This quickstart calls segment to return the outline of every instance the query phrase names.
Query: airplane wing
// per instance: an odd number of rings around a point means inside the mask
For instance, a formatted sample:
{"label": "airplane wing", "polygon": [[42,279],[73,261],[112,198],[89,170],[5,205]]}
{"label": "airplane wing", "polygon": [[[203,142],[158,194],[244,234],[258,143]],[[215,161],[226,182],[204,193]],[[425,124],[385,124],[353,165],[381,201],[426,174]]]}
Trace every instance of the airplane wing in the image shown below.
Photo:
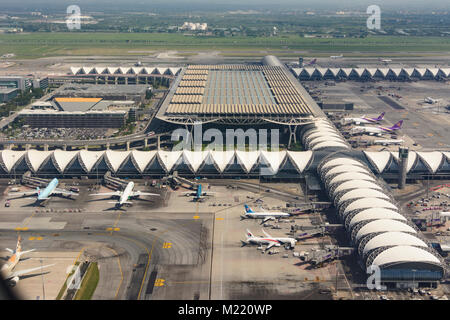
{"label": "airplane wing", "polygon": [[264,218],[262,222],[263,223],[264,223],[270,220],[274,220],[276,219],[272,216],[269,216],[269,217]]}
{"label": "airplane wing", "polygon": [[71,195],[76,196],[77,196],[80,194],[76,193],[63,189],[59,189],[57,188],[51,193],[56,195],[60,194],[58,195],[64,195],[69,196],[67,195],[73,196]]}
{"label": "airplane wing", "polygon": [[117,191],[113,192],[100,193],[94,194],[90,194],[90,196],[119,196],[123,193],[120,191]]}
{"label": "airplane wing", "polygon": [[20,197],[21,196],[26,196],[37,195],[38,193],[38,191],[36,190],[32,191],[24,192],[20,192],[8,193],[8,196],[13,196],[15,195]]}
{"label": "airplane wing", "polygon": [[27,254],[28,253],[33,252],[37,249],[30,249],[32,250],[21,251],[21,255]]}
{"label": "airplane wing", "polygon": [[261,229],[264,235],[269,238],[273,238],[263,229]]}
{"label": "airplane wing", "polygon": [[132,192],[131,195],[132,197],[137,196],[160,196],[160,194],[149,193],[143,192]]}
{"label": "airplane wing", "polygon": [[39,271],[45,268],[55,265],[56,264],[50,264],[52,265],[48,265],[40,267],[33,268],[16,271],[12,272],[13,273],[8,274],[7,278],[9,279],[17,276],[19,277],[25,274],[30,273],[35,271]]}
{"label": "airplane wing", "polygon": [[279,247],[281,245],[277,242],[271,242],[266,248],[266,250],[268,250],[273,247],[275,246]]}

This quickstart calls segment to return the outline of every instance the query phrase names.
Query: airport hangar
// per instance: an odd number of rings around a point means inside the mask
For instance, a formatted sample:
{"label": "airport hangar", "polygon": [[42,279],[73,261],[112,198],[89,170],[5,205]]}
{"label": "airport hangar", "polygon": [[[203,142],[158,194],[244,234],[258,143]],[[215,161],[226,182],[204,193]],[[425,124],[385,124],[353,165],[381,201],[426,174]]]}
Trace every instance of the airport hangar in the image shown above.
{"label": "airport hangar", "polygon": [[[58,170],[74,161],[79,163],[78,171],[85,170],[89,172],[99,169],[100,163],[107,168],[120,168],[124,160],[142,169],[142,159],[154,158],[153,162],[165,163],[167,171],[180,168],[176,165],[182,158],[183,165],[200,166],[207,158],[218,167],[225,165],[224,169],[229,168],[226,159],[239,159],[238,169],[248,171],[265,159],[273,169],[280,160],[293,162],[297,159],[297,174],[306,169],[308,164],[315,163],[311,170],[315,172],[335,206],[337,215],[344,224],[346,232],[357,252],[359,264],[363,270],[372,265],[377,265],[381,271],[381,282],[394,287],[408,287],[423,284],[433,287],[446,276],[446,264],[413,223],[402,214],[386,185],[380,178],[380,169],[394,164],[409,172],[418,166],[435,173],[449,167],[449,154],[444,152],[414,152],[399,161],[394,153],[389,152],[373,154],[371,161],[369,153],[355,152],[295,79],[276,57],[265,57],[260,72],[267,66],[276,68],[267,68],[268,74],[282,70],[273,80],[275,84],[281,83],[283,89],[293,86],[298,91],[283,95],[271,103],[264,94],[264,82],[259,82],[256,96],[266,101],[261,110],[252,105],[235,109],[234,103],[225,107],[221,104],[212,107],[203,105],[203,99],[194,98],[175,100],[189,109],[173,109],[172,100],[180,86],[174,84],[166,100],[167,104],[159,112],[161,120],[188,125],[183,119],[217,122],[233,123],[266,122],[273,123],[273,116],[277,117],[282,125],[303,125],[300,135],[307,151],[298,153],[288,152],[244,152],[238,151],[214,153],[210,152],[193,154],[186,151],[135,151],[115,153],[111,151],[20,151],[4,150],[1,154],[1,167],[10,176],[22,168],[39,174],[48,163]],[[187,74],[186,82],[200,82],[200,88],[209,89],[206,85],[211,70],[206,68],[208,76],[204,78],[205,68],[192,67],[185,70],[204,70],[199,74]],[[287,84],[283,78],[290,75],[294,80]],[[190,110],[186,115],[177,115],[178,110]],[[291,110],[288,117],[283,115],[283,110]],[[293,96],[295,100],[282,100],[287,96]],[[181,82],[185,72],[175,80]],[[240,97],[240,93],[232,93],[231,97]],[[293,123],[292,119],[299,119],[298,123]],[[222,67],[214,67],[213,71]],[[279,115],[277,109],[282,109]]]}

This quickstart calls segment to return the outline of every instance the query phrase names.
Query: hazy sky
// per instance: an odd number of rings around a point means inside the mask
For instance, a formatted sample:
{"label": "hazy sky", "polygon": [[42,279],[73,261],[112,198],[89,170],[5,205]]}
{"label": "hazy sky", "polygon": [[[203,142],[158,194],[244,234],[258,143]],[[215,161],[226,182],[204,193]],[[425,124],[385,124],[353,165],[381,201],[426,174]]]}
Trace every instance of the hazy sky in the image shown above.
{"label": "hazy sky", "polygon": [[179,9],[183,11],[198,10],[204,9],[209,10],[224,10],[241,9],[245,8],[252,9],[328,9],[332,10],[339,9],[353,9],[359,11],[364,10],[368,5],[375,4],[386,10],[396,10],[400,9],[405,10],[423,9],[432,10],[450,10],[450,0],[341,0],[21,0],[16,2],[9,0],[0,0],[0,11],[13,9],[26,11],[32,9],[49,10],[54,11],[66,7],[71,4],[77,4],[89,11],[98,11],[116,9],[120,9],[128,11],[134,11],[158,9]]}

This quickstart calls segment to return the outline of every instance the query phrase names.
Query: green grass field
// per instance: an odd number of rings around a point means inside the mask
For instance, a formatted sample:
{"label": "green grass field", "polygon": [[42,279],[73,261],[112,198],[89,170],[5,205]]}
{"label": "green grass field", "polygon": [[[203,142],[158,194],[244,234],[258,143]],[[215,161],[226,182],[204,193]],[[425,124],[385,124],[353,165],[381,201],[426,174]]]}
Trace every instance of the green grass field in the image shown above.
{"label": "green grass field", "polygon": [[99,272],[97,262],[92,262],[89,266],[84,277],[80,288],[77,292],[74,298],[74,300],[90,300],[92,297],[94,293],[98,283],[99,279]]}
{"label": "green grass field", "polygon": [[192,51],[200,51],[215,50],[222,51],[224,55],[238,55],[241,50],[244,55],[256,51],[294,51],[303,50],[315,53],[348,53],[365,55],[383,52],[392,53],[401,53],[450,52],[450,37],[414,37],[392,36],[372,36],[365,38],[344,38],[336,39],[314,38],[305,38],[291,35],[272,37],[221,37],[187,36],[180,34],[156,33],[94,33],[82,32],[72,33],[66,32],[64,33],[34,33],[12,34],[0,34],[0,54],[15,53],[18,58],[35,58],[49,56],[62,56],[73,55],[77,56],[90,55],[143,55],[142,51],[181,50]]}

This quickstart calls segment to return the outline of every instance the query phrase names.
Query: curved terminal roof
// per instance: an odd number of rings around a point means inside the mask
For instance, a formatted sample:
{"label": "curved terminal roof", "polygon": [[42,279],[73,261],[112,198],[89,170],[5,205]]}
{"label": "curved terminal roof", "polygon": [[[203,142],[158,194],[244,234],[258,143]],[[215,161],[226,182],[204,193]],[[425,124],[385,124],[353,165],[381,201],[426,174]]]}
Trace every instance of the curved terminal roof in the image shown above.
{"label": "curved terminal roof", "polygon": [[106,158],[106,160],[109,167],[113,172],[117,172],[121,165],[129,155],[130,153],[131,152],[123,151],[114,151],[108,150],[105,152]]}
{"label": "curved terminal roof", "polygon": [[364,180],[351,180],[343,183],[338,186],[333,190],[333,194],[337,194],[337,193],[342,191],[351,189],[368,188],[380,190],[383,188],[376,183],[372,181]]}
{"label": "curved terminal roof", "polygon": [[312,146],[311,150],[318,150],[324,148],[330,147],[334,147],[349,148],[349,146],[343,142],[333,141],[325,141],[327,142],[323,142],[316,144],[313,148]]}
{"label": "curved terminal roof", "polygon": [[335,174],[349,172],[354,172],[369,173],[369,170],[361,166],[351,165],[343,165],[339,166],[336,166],[331,169],[325,173],[324,177],[326,178],[331,176]]}
{"label": "curved terminal roof", "polygon": [[386,219],[378,219],[380,220],[375,220],[368,223],[359,229],[356,235],[356,243],[363,237],[369,234],[373,233],[393,231],[400,232],[406,232],[416,234],[416,230],[410,226],[402,222],[396,220]]}
{"label": "curved terminal roof", "polygon": [[397,212],[391,209],[383,208],[370,208],[359,212],[353,216],[349,223],[349,228],[352,228],[356,224],[363,221],[371,220],[386,219],[400,220],[405,222],[408,220],[404,216]]}
{"label": "curved terminal roof", "polygon": [[442,161],[443,157],[443,156],[442,152],[434,151],[436,152],[417,152],[417,153],[422,160],[428,167],[431,171],[433,173],[435,173],[439,167]]}
{"label": "curved terminal roof", "polygon": [[211,151],[211,153],[212,157],[215,162],[217,167],[220,172],[223,172],[227,166],[232,160],[234,156],[235,152],[233,151],[223,151],[225,152],[219,151]]}
{"label": "curved terminal roof", "polygon": [[330,186],[336,183],[340,183],[349,180],[366,180],[375,182],[374,178],[370,175],[365,173],[355,172],[345,172],[347,173],[342,173],[332,179],[328,184]]}
{"label": "curved terminal roof", "polygon": [[345,209],[343,213],[343,217],[349,213],[354,210],[357,210],[371,208],[388,208],[396,210],[398,210],[397,206],[385,199],[381,199],[373,197],[367,197],[365,198],[356,200],[349,204]]}
{"label": "curved terminal roof", "polygon": [[246,172],[250,172],[252,168],[256,163],[257,160],[259,156],[259,152],[257,151],[251,151],[247,152],[236,150],[236,155],[240,164],[244,168]]}
{"label": "curved terminal roof", "polygon": [[[415,163],[417,158],[417,154],[416,152],[412,152],[410,151],[408,156],[407,171],[408,172],[410,171],[412,167]],[[392,156],[399,162],[399,157],[398,152],[391,152]]]}
{"label": "curved terminal roof", "polygon": [[333,158],[330,160],[325,160],[325,164],[324,164],[320,167],[323,169],[325,169],[332,166],[343,165],[355,165],[363,167],[365,166],[360,162],[356,160],[348,158],[342,157],[340,158]]}
{"label": "curved terminal roof", "polygon": [[409,246],[396,246],[386,250],[381,253],[373,260],[372,265],[376,265],[380,267],[384,266],[398,263],[413,262],[419,262],[437,264],[441,265],[438,258],[429,252],[417,247]]}
{"label": "curved terminal roof", "polygon": [[297,168],[298,172],[303,172],[306,167],[310,161],[312,157],[313,153],[312,151],[302,151],[298,152],[288,151],[287,154],[290,159]]}
{"label": "curved terminal roof", "polygon": [[52,158],[53,156],[54,163],[60,173],[64,172],[65,169],[70,162],[78,155],[79,151],[69,151],[55,150],[53,153]]}
{"label": "curved terminal roof", "polygon": [[131,158],[133,163],[138,170],[142,173],[151,161],[153,160],[157,153],[156,151],[142,151],[134,150],[132,151],[131,152]]}
{"label": "curved terminal roof", "polygon": [[370,251],[376,249],[380,247],[391,246],[415,246],[427,248],[428,247],[426,243],[417,237],[411,234],[402,232],[385,232],[374,237],[367,242],[364,247],[363,252],[364,255]]}
{"label": "curved terminal roof", "polygon": [[29,165],[30,169],[34,172],[37,172],[42,163],[52,154],[52,151],[45,151],[29,150],[26,154],[26,160]]}
{"label": "curved terminal roof", "polygon": [[18,163],[21,158],[25,155],[26,151],[20,151],[4,150],[2,151],[1,152],[1,163],[6,172],[10,172],[16,163]]}
{"label": "curved terminal roof", "polygon": [[281,163],[282,163],[286,156],[286,151],[275,152],[261,151],[260,156],[264,158],[265,159],[267,163],[269,163],[271,167],[274,172],[277,172]]}
{"label": "curved terminal roof", "polygon": [[384,169],[385,169],[391,158],[391,155],[389,151],[375,152],[373,152],[363,151],[367,158],[370,162],[377,170],[380,173],[382,173]]}
{"label": "curved terminal roof", "polygon": [[161,150],[159,151],[158,152],[158,156],[166,171],[169,172],[172,168],[177,162],[181,156],[182,155],[182,151],[165,151]]}
{"label": "curved terminal roof", "polygon": [[339,198],[337,206],[348,200],[360,198],[373,197],[389,200],[389,196],[388,196],[383,192],[377,190],[371,189],[356,189],[348,192]]}
{"label": "curved terminal roof", "polygon": [[105,152],[103,151],[92,151],[82,150],[79,152],[79,156],[80,162],[86,172],[90,172],[94,165],[101,159]]}

